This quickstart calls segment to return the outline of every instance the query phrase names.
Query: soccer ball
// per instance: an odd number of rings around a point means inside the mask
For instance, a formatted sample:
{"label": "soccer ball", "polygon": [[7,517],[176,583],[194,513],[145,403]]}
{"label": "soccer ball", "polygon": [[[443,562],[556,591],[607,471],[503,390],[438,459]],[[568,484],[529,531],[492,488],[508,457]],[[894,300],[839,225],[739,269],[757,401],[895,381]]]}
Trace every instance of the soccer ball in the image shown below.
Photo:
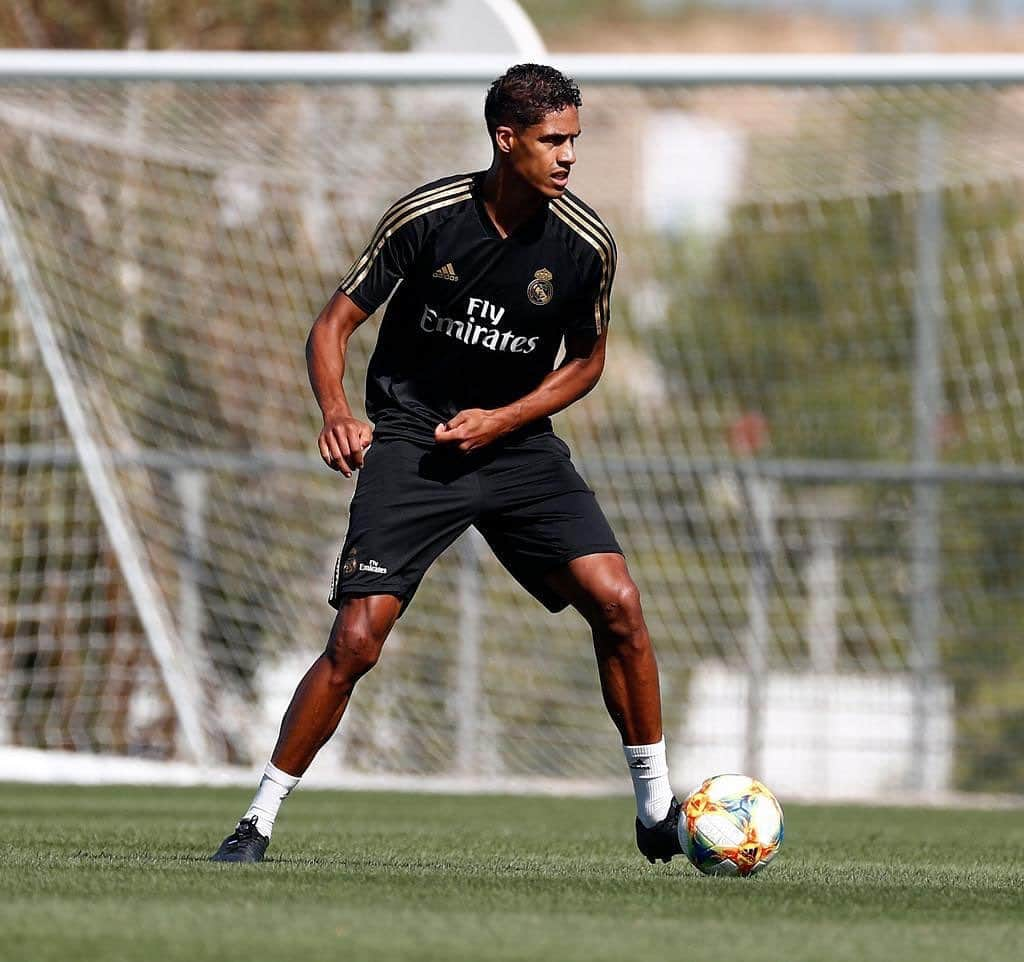
{"label": "soccer ball", "polygon": [[773,793],[759,781],[744,775],[724,774],[707,779],[685,799],[678,825],[679,838],[684,852],[695,867],[704,874],[738,876],[749,876],[763,869],[776,855],[783,840],[784,833],[782,809]]}

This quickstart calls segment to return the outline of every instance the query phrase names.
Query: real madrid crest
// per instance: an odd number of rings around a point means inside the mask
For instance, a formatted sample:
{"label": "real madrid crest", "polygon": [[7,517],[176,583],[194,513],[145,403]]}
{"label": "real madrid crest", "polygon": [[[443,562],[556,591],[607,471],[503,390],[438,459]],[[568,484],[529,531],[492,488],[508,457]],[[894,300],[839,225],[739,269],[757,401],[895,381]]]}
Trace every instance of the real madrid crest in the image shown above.
{"label": "real madrid crest", "polygon": [[357,549],[353,548],[350,552],[348,557],[345,561],[342,570],[345,575],[350,575],[355,572],[357,564]]}
{"label": "real madrid crest", "polygon": [[527,287],[527,296],[530,302],[538,306],[544,306],[550,302],[554,293],[552,281],[553,276],[551,272],[544,267],[535,272],[534,278],[530,281]]}

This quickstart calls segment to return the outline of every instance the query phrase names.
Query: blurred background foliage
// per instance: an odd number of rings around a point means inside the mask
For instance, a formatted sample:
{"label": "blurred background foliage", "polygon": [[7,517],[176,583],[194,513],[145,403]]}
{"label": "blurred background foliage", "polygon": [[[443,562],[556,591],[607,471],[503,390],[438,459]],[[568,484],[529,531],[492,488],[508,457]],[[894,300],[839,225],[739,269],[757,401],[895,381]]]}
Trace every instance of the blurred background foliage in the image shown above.
{"label": "blurred background foliage", "polygon": [[[0,44],[7,47],[196,49],[263,50],[327,50],[363,47],[402,48],[405,34],[388,15],[393,0],[8,0],[0,6]],[[402,8],[415,8],[416,4],[402,0]]]}
{"label": "blurred background foliage", "polygon": [[[689,52],[822,52],[944,50],[1024,50],[1024,25],[1011,0],[776,0],[520,0],[551,50],[646,50]],[[428,0],[110,0],[6,0],[0,7],[0,46],[15,47],[285,50],[402,49],[415,25],[416,9],[429,5]]]}

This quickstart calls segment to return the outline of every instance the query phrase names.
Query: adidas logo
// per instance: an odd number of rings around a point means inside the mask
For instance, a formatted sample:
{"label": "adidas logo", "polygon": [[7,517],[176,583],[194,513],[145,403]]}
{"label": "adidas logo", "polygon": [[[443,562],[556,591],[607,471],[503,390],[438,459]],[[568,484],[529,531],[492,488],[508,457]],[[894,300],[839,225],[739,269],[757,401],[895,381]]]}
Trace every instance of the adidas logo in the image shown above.
{"label": "adidas logo", "polygon": [[460,279],[455,272],[452,263],[449,262],[433,272],[433,277],[446,280],[452,282],[456,282]]}

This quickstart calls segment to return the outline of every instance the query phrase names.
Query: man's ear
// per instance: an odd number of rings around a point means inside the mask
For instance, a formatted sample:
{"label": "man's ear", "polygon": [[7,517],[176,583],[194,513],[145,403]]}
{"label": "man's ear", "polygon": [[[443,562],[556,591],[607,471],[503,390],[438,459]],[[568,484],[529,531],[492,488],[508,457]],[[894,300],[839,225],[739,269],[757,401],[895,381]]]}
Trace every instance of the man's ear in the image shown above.
{"label": "man's ear", "polygon": [[508,126],[499,126],[495,129],[494,138],[495,146],[498,151],[506,154],[511,153],[516,135],[514,129]]}

